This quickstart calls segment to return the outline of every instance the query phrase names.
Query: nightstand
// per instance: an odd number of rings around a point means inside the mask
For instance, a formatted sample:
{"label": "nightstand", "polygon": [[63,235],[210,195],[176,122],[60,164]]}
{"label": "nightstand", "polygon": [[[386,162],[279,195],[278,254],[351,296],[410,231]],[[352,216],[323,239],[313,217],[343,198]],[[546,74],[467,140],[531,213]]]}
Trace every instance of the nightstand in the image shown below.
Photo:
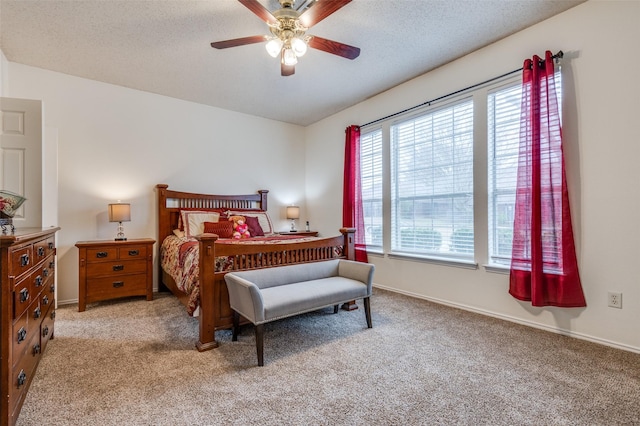
{"label": "nightstand", "polygon": [[318,236],[318,231],[305,231],[299,230],[294,232],[288,231],[278,232],[279,235],[291,235],[303,237],[306,236]]}
{"label": "nightstand", "polygon": [[79,248],[79,312],[85,311],[87,303],[132,296],[146,296],[147,301],[153,299],[152,279],[153,275],[152,260],[154,239],[130,239],[125,241],[104,240],[98,241],[78,241],[75,246]]}

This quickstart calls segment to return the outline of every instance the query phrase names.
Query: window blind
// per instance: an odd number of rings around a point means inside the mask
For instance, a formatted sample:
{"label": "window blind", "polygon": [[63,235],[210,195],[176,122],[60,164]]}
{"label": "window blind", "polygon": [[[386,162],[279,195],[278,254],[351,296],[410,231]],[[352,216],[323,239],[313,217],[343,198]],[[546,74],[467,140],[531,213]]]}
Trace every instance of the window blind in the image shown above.
{"label": "window blind", "polygon": [[[521,104],[521,93],[522,89],[520,81],[516,80],[511,84],[494,91],[489,92],[487,99],[488,153],[488,219],[489,263],[507,266],[511,264],[515,199],[518,166]],[[561,76],[560,69],[555,73],[556,91],[560,113],[562,103]]]}
{"label": "window blind", "polygon": [[470,98],[442,108],[429,110],[417,116],[395,123],[391,127],[391,200],[392,204],[391,227],[391,247],[393,251],[429,256],[473,259],[474,245],[473,212],[473,104]]}
{"label": "window blind", "polygon": [[361,134],[360,141],[361,183],[365,230],[365,241],[368,247],[375,247],[382,248],[383,228],[383,191],[382,186],[383,182],[382,159],[382,130],[378,129],[373,131]]}

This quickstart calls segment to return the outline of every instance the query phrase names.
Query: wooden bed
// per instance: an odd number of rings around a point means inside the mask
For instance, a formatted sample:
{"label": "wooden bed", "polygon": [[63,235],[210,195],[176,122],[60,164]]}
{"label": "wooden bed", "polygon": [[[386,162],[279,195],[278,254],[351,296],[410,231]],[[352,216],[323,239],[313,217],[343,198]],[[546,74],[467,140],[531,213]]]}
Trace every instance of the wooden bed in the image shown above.
{"label": "wooden bed", "polygon": [[[198,279],[200,288],[199,339],[196,346],[199,351],[209,350],[218,346],[215,337],[215,330],[231,328],[233,323],[233,316],[229,304],[228,293],[224,277],[227,272],[215,272],[215,257],[233,257],[233,270],[244,270],[265,268],[293,264],[322,261],[338,258],[354,259],[354,228],[341,228],[339,236],[302,241],[290,240],[267,245],[235,244],[215,244],[219,237],[214,234],[205,234],[195,237],[198,241],[199,259],[199,275]],[[158,285],[160,291],[168,288],[183,304],[187,304],[189,296],[178,288],[173,278],[162,268],[160,251],[165,238],[173,233],[178,226],[181,209],[252,209],[267,210],[267,190],[260,190],[256,194],[242,195],[209,195],[169,190],[167,184],[157,184],[156,188],[158,204],[158,256],[157,260],[159,268]],[[355,308],[353,304],[344,309]]]}

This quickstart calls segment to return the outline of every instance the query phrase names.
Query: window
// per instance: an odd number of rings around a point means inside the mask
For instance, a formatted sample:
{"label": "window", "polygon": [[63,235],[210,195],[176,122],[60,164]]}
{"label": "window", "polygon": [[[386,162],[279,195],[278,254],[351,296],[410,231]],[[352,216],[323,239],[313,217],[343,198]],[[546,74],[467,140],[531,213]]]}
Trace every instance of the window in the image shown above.
{"label": "window", "polygon": [[361,134],[360,141],[361,183],[363,208],[365,231],[365,241],[368,248],[382,248],[383,222],[383,198],[382,183],[383,179],[382,170],[382,130],[378,129],[373,131]]}
{"label": "window", "polygon": [[521,91],[521,86],[519,83],[497,91],[490,93],[487,100],[488,104],[488,170],[489,180],[488,184],[489,252],[489,262],[495,264],[510,264],[511,257],[515,196],[518,163]]}
{"label": "window", "polygon": [[[393,255],[405,255],[446,262],[458,266],[472,261],[507,267],[511,264],[512,241],[519,147],[521,88],[520,75],[473,88],[446,100],[440,100],[407,111],[382,119],[373,127],[363,130],[361,141],[362,182],[367,245],[379,249],[383,247],[383,234],[391,237],[384,245]],[[475,244],[486,244],[488,249],[486,259],[476,259]],[[560,70],[555,74],[558,103],[562,106]],[[474,195],[487,200],[487,208],[474,204]],[[474,146],[488,155],[474,155]],[[487,114],[479,113],[486,104]],[[478,126],[474,134],[474,118]],[[483,194],[473,194],[480,188]]]}
{"label": "window", "polygon": [[[488,129],[488,205],[489,263],[500,265],[510,265],[511,261],[513,226],[519,150],[519,138],[521,99],[521,84],[519,80],[507,86],[489,93],[487,99],[488,115],[487,119]],[[559,70],[555,73],[556,91],[560,112],[562,103],[561,94],[561,75]]]}
{"label": "window", "polygon": [[473,259],[474,250],[473,203],[473,103],[470,98],[448,106],[430,109],[418,116],[392,124],[391,130],[391,251],[427,256]]}

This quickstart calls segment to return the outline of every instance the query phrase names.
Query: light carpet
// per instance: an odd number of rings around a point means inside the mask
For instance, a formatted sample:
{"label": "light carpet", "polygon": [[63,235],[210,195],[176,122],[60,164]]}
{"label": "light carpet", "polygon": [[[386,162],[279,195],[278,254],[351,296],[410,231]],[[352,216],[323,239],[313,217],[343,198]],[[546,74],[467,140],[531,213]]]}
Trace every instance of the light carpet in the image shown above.
{"label": "light carpet", "polygon": [[19,418],[18,425],[414,425],[452,424],[469,425],[640,425],[640,355],[416,299],[375,288],[372,303],[373,329],[367,329],[362,303],[357,311],[333,313],[331,308],[265,325],[265,367],[257,367],[253,327],[244,327],[237,342],[232,342],[230,330],[215,333],[221,347],[201,354],[194,348],[199,324],[172,295],[158,293],[151,302],[135,298],[89,305],[87,311],[79,313],[75,304],[58,308],[54,339],[48,344]]}

